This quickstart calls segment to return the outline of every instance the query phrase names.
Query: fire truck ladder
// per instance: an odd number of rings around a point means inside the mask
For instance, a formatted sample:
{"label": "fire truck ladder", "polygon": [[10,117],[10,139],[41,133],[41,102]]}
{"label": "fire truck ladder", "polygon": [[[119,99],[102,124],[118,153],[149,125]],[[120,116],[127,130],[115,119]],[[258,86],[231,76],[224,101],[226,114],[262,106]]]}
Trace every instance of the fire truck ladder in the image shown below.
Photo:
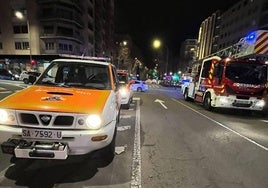
{"label": "fire truck ladder", "polygon": [[261,60],[268,60],[268,31],[266,30],[258,30],[256,31],[251,33],[245,37],[241,38],[238,42],[228,47],[210,55],[209,57],[214,56],[218,56],[222,58],[230,57],[231,58],[249,58]]}

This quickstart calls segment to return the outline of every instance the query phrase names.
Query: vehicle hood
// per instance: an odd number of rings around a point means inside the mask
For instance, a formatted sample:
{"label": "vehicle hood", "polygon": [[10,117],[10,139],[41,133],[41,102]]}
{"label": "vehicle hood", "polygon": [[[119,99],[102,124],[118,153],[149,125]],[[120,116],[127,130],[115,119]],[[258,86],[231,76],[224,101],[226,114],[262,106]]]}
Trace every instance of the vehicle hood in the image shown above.
{"label": "vehicle hood", "polygon": [[5,108],[19,110],[25,110],[48,111],[54,112],[77,113],[102,113],[104,107],[109,96],[112,91],[106,90],[97,90],[66,88],[56,87],[52,87],[36,86],[34,85],[20,91],[11,95],[0,101],[0,108]]}

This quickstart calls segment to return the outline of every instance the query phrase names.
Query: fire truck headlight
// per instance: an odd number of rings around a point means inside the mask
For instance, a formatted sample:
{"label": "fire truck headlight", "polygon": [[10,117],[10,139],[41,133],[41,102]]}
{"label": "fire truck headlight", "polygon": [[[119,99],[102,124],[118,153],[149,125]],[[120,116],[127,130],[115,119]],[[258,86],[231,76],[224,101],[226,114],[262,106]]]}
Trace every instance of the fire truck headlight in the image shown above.
{"label": "fire truck headlight", "polygon": [[11,110],[0,109],[0,123],[4,124],[13,125],[17,124],[15,116],[15,111]]}
{"label": "fire truck headlight", "polygon": [[258,107],[264,107],[265,105],[265,101],[263,100],[261,100],[257,102],[256,105]]}
{"label": "fire truck headlight", "polygon": [[96,114],[91,114],[93,115],[89,115],[86,120],[86,125],[91,129],[97,130],[98,129],[101,127],[101,123],[102,123],[100,116]]}

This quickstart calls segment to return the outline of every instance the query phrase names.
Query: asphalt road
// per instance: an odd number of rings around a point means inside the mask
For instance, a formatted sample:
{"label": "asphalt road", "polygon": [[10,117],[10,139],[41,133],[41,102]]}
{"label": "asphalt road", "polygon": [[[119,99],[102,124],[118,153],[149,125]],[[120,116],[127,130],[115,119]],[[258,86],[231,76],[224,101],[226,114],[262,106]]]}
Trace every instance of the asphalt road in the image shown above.
{"label": "asphalt road", "polygon": [[[134,93],[135,99],[129,110],[122,110],[116,144],[117,153],[112,163],[102,167],[98,166],[92,158],[77,158],[71,161],[58,162],[52,161],[21,161],[14,165],[9,163],[9,156],[0,153],[0,187],[91,187],[95,188],[109,187],[114,188],[118,187],[171,188],[268,188],[268,182],[268,118],[255,114],[243,111],[234,111],[222,110],[211,112],[204,110],[201,105],[184,101],[179,91],[173,88],[158,87],[154,85],[150,87],[148,92]],[[13,82],[11,89],[15,92],[19,90]],[[7,96],[7,91],[2,93],[0,89],[0,96]],[[8,86],[0,84],[0,88],[4,88]]]}

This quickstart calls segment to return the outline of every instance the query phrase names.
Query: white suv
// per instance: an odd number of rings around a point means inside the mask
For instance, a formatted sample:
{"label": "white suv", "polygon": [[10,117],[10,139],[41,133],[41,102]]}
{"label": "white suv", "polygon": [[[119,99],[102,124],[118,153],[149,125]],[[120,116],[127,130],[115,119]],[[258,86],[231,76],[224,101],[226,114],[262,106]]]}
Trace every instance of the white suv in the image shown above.
{"label": "white suv", "polygon": [[54,159],[59,159],[63,160],[72,155],[82,155],[90,153],[94,151],[101,154],[101,159],[108,160],[113,159],[115,148],[116,129],[119,121],[121,104],[119,100],[118,81],[115,66],[109,62],[105,62],[97,60],[65,59],[58,59],[52,61],[48,67],[36,81],[33,80],[34,84],[0,101],[0,142],[3,153],[12,154],[15,158]]}
{"label": "white suv", "polygon": [[[23,81],[25,84],[29,84],[31,79],[29,79],[30,76],[37,77],[39,77],[41,73],[34,71],[23,71],[20,75],[19,80]],[[31,84],[33,84],[32,82]]]}
{"label": "white suv", "polygon": [[131,102],[132,104],[133,98],[133,90],[130,89],[131,85],[131,83],[129,81],[129,75],[128,71],[124,70],[117,70],[117,73],[119,81],[119,91],[121,99],[121,107],[127,109],[129,109]]}

